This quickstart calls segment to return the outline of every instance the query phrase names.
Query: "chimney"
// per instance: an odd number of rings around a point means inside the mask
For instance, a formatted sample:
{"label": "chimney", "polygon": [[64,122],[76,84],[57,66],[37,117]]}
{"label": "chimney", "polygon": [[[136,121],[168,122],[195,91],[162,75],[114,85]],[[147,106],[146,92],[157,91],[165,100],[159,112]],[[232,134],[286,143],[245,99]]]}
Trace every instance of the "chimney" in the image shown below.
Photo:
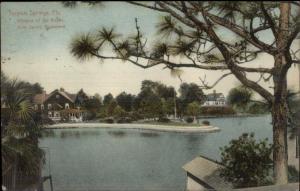
{"label": "chimney", "polygon": [[64,92],[64,88],[61,87],[60,90],[62,92]]}

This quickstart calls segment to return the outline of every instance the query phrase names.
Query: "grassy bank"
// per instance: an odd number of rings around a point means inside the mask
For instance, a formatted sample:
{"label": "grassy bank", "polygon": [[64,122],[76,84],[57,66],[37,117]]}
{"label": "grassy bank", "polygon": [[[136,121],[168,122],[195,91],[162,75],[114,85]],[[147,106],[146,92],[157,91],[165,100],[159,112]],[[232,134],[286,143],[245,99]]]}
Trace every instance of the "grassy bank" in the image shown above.
{"label": "grassy bank", "polygon": [[184,127],[196,127],[205,126],[202,124],[189,123],[177,122],[166,122],[168,123],[153,121],[148,121],[146,122],[134,122],[131,124],[143,124],[156,125],[169,126]]}

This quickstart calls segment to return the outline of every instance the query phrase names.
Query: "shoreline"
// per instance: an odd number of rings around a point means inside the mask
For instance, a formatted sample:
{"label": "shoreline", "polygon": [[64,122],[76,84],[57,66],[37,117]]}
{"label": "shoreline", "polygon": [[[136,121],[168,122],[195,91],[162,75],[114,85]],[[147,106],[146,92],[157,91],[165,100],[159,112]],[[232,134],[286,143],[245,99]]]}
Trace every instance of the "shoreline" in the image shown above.
{"label": "shoreline", "polygon": [[242,114],[226,115],[206,115],[208,116],[202,115],[197,117],[197,119],[213,118],[236,118],[251,117],[258,117],[268,115],[270,115],[270,113],[266,113],[264,114]]}
{"label": "shoreline", "polygon": [[127,123],[119,124],[99,123],[57,123],[59,124],[47,125],[42,128],[45,129],[59,129],[80,128],[108,128],[123,129],[127,129],[148,130],[157,131],[170,132],[174,132],[195,133],[199,133],[203,132],[204,133],[221,131],[219,127],[214,127],[209,125],[207,126],[179,126],[163,125],[143,124]]}

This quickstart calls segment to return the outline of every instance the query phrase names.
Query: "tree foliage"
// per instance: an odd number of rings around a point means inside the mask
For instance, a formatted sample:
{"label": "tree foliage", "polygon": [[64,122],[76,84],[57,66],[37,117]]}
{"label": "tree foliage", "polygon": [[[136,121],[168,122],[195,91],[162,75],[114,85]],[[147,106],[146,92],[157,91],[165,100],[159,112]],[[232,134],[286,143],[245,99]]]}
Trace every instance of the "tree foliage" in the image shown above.
{"label": "tree foliage", "polygon": [[105,94],[103,101],[103,103],[106,107],[106,105],[110,104],[110,101],[111,103],[114,99],[113,95],[110,93],[106,95]]}
{"label": "tree foliage", "polygon": [[87,95],[83,90],[84,89],[80,89],[76,96],[75,100],[75,104],[80,106],[84,106],[85,101],[88,100],[88,96]]}
{"label": "tree foliage", "polygon": [[129,94],[125,93],[127,92],[123,92],[119,94],[116,98],[116,100],[119,106],[127,112],[129,112],[133,109],[132,108],[133,101],[135,97],[133,95]]}
{"label": "tree foliage", "polygon": [[194,102],[188,104],[187,109],[187,114],[188,114],[195,117],[200,113],[200,106],[198,102],[194,101]]}
{"label": "tree foliage", "polygon": [[232,88],[229,92],[227,98],[227,102],[231,105],[237,107],[235,108],[240,108],[245,109],[247,106],[251,101],[253,95],[253,91],[252,90],[248,88],[243,86],[238,86],[240,87]]}
{"label": "tree foliage", "polygon": [[180,98],[184,103],[188,104],[194,102],[198,102],[200,104],[204,102],[205,96],[202,90],[197,84],[193,83],[187,84],[189,83],[182,83],[180,86],[179,93],[180,91]]}
{"label": "tree foliage", "polygon": [[145,96],[141,101],[139,111],[147,118],[155,118],[159,117],[163,115],[163,109],[162,102],[161,98],[157,95],[152,93],[153,94],[149,94],[146,98]]}
{"label": "tree foliage", "polygon": [[221,170],[221,176],[228,181],[233,183],[237,187],[249,187],[263,185],[270,183],[269,177],[272,166],[272,161],[270,157],[273,150],[272,146],[267,144],[267,139],[257,142],[254,137],[254,133],[249,134],[244,132],[238,139],[234,139],[230,141],[229,145],[221,148],[221,158],[222,164],[226,167]]}
{"label": "tree foliage", "polygon": [[37,121],[36,114],[33,109],[33,106],[31,102],[34,94],[42,89],[39,85],[31,84],[30,83],[16,80],[12,80],[6,77],[5,80],[1,82],[1,141],[2,169],[6,170],[13,165],[16,165],[18,170],[28,176],[32,176],[38,175],[40,164],[43,161],[44,155],[43,151],[38,146],[38,138],[40,135],[40,121]]}
{"label": "tree foliage", "polygon": [[121,106],[117,105],[114,109],[113,112],[113,116],[118,118],[123,117],[125,117],[126,113],[126,112]]}

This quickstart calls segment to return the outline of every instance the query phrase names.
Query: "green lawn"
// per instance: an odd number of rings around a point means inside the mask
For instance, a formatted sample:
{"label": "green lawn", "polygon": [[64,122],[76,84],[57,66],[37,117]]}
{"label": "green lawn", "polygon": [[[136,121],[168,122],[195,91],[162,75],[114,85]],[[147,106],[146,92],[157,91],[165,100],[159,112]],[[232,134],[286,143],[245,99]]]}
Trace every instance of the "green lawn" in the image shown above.
{"label": "green lawn", "polygon": [[149,121],[147,122],[132,122],[135,124],[144,124],[159,125],[174,126],[194,126],[196,127],[203,126],[203,124],[186,123],[180,122],[168,122],[166,123],[154,121]]}

